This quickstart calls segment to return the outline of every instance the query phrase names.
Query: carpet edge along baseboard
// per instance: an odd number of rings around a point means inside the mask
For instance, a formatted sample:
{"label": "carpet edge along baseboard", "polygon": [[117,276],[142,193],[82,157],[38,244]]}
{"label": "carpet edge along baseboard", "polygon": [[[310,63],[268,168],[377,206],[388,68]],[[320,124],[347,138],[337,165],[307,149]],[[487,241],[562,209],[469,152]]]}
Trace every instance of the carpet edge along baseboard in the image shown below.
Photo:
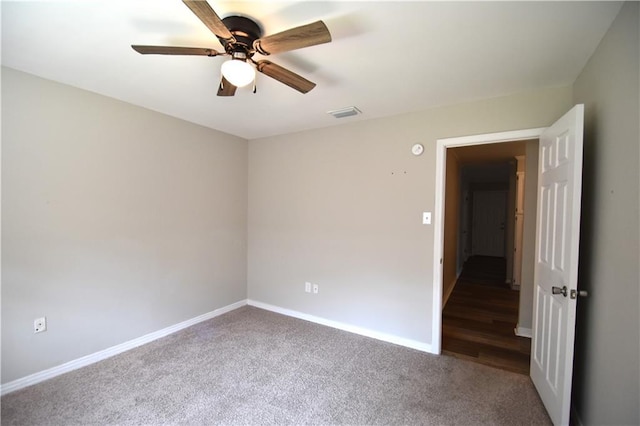
{"label": "carpet edge along baseboard", "polygon": [[179,323],[105,349],[29,375],[1,385],[0,395],[4,395],[55,377],[74,370],[87,366],[108,358],[169,335],[201,322],[208,320],[244,306],[247,304],[247,300],[244,299]]}
{"label": "carpet edge along baseboard", "polygon": [[250,299],[245,299],[174,325],[123,343],[36,373],[20,378],[2,385],[0,394],[4,395],[95,363],[174,333],[201,322],[205,321],[247,305],[337,329],[424,352],[435,354],[431,344],[336,321],[265,303]]}
{"label": "carpet edge along baseboard", "polygon": [[259,308],[292,317],[308,321],[344,331],[364,336],[389,343],[395,344],[424,352],[435,354],[431,344],[415,340],[373,330],[312,315],[293,310],[288,309],[249,299],[246,304]]}

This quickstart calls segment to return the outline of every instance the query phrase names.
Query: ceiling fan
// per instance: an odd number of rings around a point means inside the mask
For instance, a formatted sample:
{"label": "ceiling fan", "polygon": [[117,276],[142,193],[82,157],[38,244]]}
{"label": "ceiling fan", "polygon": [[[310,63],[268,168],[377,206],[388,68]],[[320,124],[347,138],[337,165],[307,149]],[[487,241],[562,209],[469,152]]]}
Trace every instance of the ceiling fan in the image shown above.
{"label": "ceiling fan", "polygon": [[254,82],[253,90],[255,94],[255,70],[285,84],[302,93],[306,93],[314,88],[316,84],[285,68],[266,60],[254,60],[253,56],[257,53],[265,56],[330,42],[331,36],[325,24],[321,21],[297,27],[269,36],[262,36],[262,30],[256,22],[244,16],[229,16],[221,19],[205,0],[183,0],[186,6],[214,33],[226,50],[222,53],[210,48],[132,45],[133,49],[141,54],[220,56],[231,56],[230,60],[223,63],[221,68],[222,76],[217,96],[234,96],[237,88]]}

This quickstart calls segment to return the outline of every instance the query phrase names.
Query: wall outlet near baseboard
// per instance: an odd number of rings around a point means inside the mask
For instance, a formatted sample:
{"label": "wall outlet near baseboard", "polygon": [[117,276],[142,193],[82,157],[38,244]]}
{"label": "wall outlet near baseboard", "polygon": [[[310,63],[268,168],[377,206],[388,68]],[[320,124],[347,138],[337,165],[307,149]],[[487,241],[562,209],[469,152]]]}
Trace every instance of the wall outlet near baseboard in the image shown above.
{"label": "wall outlet near baseboard", "polygon": [[42,317],[34,320],[34,333],[38,333],[46,331],[47,328],[46,323],[46,317]]}

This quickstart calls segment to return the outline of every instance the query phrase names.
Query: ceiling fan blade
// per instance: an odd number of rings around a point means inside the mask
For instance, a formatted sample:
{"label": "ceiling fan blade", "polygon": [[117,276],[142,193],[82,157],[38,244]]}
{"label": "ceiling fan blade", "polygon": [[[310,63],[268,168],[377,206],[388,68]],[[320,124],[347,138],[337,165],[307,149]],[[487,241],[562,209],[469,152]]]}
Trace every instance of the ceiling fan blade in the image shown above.
{"label": "ceiling fan blade", "polygon": [[217,96],[234,96],[236,91],[237,87],[228,82],[224,76],[223,76],[220,83],[217,94]]}
{"label": "ceiling fan blade", "polygon": [[297,74],[271,62],[266,60],[262,60],[255,63],[258,71],[268,76],[277,80],[302,93],[306,93],[313,89],[316,85],[316,84],[304,78]]}
{"label": "ceiling fan blade", "polygon": [[302,26],[293,28],[279,33],[261,38],[254,42],[254,48],[260,53],[266,55],[294,50],[319,44],[327,43],[331,41],[331,34],[323,21],[318,21]]}
{"label": "ceiling fan blade", "polygon": [[216,36],[230,43],[235,43],[236,40],[217,14],[205,0],[183,0],[183,2]]}
{"label": "ceiling fan blade", "polygon": [[196,55],[213,57],[222,54],[215,50],[207,48],[182,47],[164,46],[155,46],[135,45],[130,46],[140,54],[152,54],[175,55]]}

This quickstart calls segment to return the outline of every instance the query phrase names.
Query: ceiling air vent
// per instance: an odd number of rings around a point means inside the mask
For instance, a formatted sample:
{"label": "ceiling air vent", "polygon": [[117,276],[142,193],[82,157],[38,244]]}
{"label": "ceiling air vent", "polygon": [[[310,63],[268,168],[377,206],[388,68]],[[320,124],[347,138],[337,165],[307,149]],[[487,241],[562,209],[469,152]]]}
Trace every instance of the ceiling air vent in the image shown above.
{"label": "ceiling air vent", "polygon": [[350,107],[341,108],[336,110],[328,111],[328,113],[336,118],[343,118],[356,115],[362,113],[359,109],[354,106],[350,106]]}

